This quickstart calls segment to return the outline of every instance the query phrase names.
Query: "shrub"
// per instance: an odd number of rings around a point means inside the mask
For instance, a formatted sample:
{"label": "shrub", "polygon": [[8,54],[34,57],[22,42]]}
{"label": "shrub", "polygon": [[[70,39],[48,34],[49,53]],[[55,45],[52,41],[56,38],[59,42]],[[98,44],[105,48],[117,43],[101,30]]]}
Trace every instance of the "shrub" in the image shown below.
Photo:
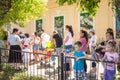
{"label": "shrub", "polygon": [[5,32],[3,28],[1,26],[0,29],[0,39],[3,40],[3,38],[4,38],[6,33]]}
{"label": "shrub", "polygon": [[33,76],[28,76],[25,72],[16,70],[12,68],[9,64],[3,64],[1,65],[0,66],[2,67],[2,71],[0,73],[0,80],[46,80],[44,79],[39,77]]}
{"label": "shrub", "polygon": [[19,72],[21,73],[15,73],[13,77],[12,76],[12,80],[46,80],[44,79],[39,77],[31,76],[26,75],[24,72]]}

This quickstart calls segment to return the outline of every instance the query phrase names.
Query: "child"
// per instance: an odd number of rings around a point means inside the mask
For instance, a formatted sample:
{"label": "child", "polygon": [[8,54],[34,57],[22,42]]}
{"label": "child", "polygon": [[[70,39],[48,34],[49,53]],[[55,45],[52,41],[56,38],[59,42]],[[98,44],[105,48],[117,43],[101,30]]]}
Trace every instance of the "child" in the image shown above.
{"label": "child", "polygon": [[106,47],[106,51],[105,55],[102,59],[103,62],[104,60],[108,61],[106,64],[104,72],[104,80],[114,80],[114,77],[116,68],[115,63],[109,63],[112,62],[118,62],[118,55],[115,51],[114,53],[115,47],[115,46],[114,42],[111,42],[111,41],[107,43]]}
{"label": "child", "polygon": [[92,60],[92,70],[91,68],[89,77],[91,78],[92,77],[96,77],[96,69],[97,71],[96,66],[96,62],[94,60],[98,60],[98,56],[97,56],[96,52],[95,48],[96,50],[96,44],[92,44],[91,47],[92,58],[93,62]]}
{"label": "child", "polygon": [[84,62],[83,58],[86,58],[86,56],[85,52],[81,51],[81,49],[82,43],[80,41],[76,41],[78,42],[75,42],[74,47],[75,47],[75,51],[72,53],[71,53],[67,55],[73,56],[77,59],[74,59],[74,68],[73,66],[74,72],[74,77],[75,79],[73,80],[79,80],[80,76],[82,79],[83,80],[87,80],[87,79],[84,69]]}
{"label": "child", "polygon": [[30,49],[28,48],[28,44],[24,44],[23,55],[23,60],[25,67],[24,65],[24,69],[27,69],[29,64],[30,59],[29,55],[30,57],[29,53],[30,55]]}

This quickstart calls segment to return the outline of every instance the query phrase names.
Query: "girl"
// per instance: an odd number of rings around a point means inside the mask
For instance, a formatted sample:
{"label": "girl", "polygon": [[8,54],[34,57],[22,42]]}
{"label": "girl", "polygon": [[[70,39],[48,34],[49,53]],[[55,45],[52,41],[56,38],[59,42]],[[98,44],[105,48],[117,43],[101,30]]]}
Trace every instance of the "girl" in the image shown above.
{"label": "girl", "polygon": [[[73,41],[73,37],[74,35],[73,30],[71,25],[66,25],[66,28],[65,26],[67,34],[64,40],[65,48],[66,53],[67,53],[71,52],[72,48]],[[66,69],[67,78],[69,76],[70,70],[72,67],[72,61],[70,61],[67,57],[65,65],[66,67],[65,71]]]}
{"label": "girl", "polygon": [[[16,69],[20,69],[19,65],[20,67],[20,63],[22,63],[22,59],[21,48],[22,46],[20,38],[18,35],[18,31],[20,31],[16,28],[14,28],[13,31],[13,33],[8,36],[8,41],[10,45],[10,49],[8,62],[12,64],[14,68],[15,66],[13,63],[16,63],[17,66],[16,67]],[[18,51],[15,51],[16,50]]]}
{"label": "girl", "polygon": [[23,45],[28,44],[28,48],[30,45],[30,38],[28,33],[26,33],[25,36],[24,40],[23,38],[24,43],[25,44]]}
{"label": "girl", "polygon": [[[115,62],[118,62],[118,55],[115,51],[114,53],[115,47],[115,43],[111,41],[109,41],[106,46],[106,51],[104,57],[102,59],[103,62],[104,60],[108,61],[106,64],[104,72],[104,80],[114,80],[115,70],[116,70],[115,63]],[[114,63],[110,63],[110,62],[114,62]]]}
{"label": "girl", "polygon": [[[80,32],[80,41],[82,44],[81,50],[85,52],[86,52],[86,51],[88,44],[88,35],[86,31],[82,30]],[[84,66],[85,72],[87,72],[87,65],[85,61],[84,62],[85,65]]]}
{"label": "girl", "polygon": [[92,29],[91,28],[90,32],[89,32],[91,37],[89,41],[89,46],[90,52],[91,54],[91,49],[92,45],[91,47],[92,44],[96,44],[97,40],[97,36],[95,34],[94,30]]}
{"label": "girl", "polygon": [[40,60],[39,57],[38,52],[39,54],[39,50],[40,38],[38,36],[37,32],[34,32],[34,36],[32,40],[33,45],[33,49],[34,57],[35,61],[39,61]]}
{"label": "girl", "polygon": [[31,52],[29,48],[28,49],[29,44],[25,43],[24,45],[24,49],[22,50],[23,54],[23,59],[24,65],[24,69],[27,70],[29,65],[30,59],[30,53],[31,55],[30,51]]}

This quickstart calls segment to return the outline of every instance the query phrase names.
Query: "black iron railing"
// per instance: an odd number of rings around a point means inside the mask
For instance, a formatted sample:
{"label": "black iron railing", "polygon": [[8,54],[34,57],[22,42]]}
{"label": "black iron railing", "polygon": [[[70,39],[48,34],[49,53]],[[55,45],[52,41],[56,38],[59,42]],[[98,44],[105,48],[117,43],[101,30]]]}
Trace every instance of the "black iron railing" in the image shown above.
{"label": "black iron railing", "polygon": [[[22,53],[22,62],[20,63],[16,62],[10,63],[8,63],[9,53],[10,50],[8,49],[0,48],[0,71],[5,71],[6,68],[4,68],[3,69],[3,65],[5,65],[4,67],[8,67],[6,65],[8,65],[15,70],[18,71],[22,72],[25,75],[30,76],[34,76],[42,78],[48,80],[73,80],[74,78],[74,74],[75,76],[73,68],[70,68],[70,70],[67,74],[66,68],[66,66],[67,68],[66,63],[67,58],[72,64],[72,65],[73,65],[75,57],[71,57],[65,56],[62,52],[61,55],[56,55],[55,52],[51,53],[52,54],[47,54],[47,52],[43,54],[42,52],[40,53],[36,53],[39,56],[39,61],[36,61],[34,57],[34,55],[35,53],[31,52],[26,52],[14,50],[13,51],[12,49],[13,53],[20,52]],[[87,63],[88,68],[86,73],[85,73],[88,79],[91,80],[100,80],[100,76],[97,74],[100,74],[100,69],[101,71],[100,64],[101,61],[100,60],[94,61],[90,59],[84,59],[88,62]],[[92,61],[93,62],[97,63],[96,64],[96,72],[94,74],[91,72],[88,75],[88,71],[91,71],[92,66],[91,68]],[[8,53],[8,57],[4,56],[3,56],[5,51],[9,52]],[[103,63],[113,63],[115,67],[116,65],[116,63],[112,62],[103,61],[105,62]],[[81,77],[77,75],[77,76],[75,77],[81,78]],[[70,67],[71,65],[71,64],[69,65]],[[79,66],[81,65],[76,65]],[[75,73],[77,74],[77,72]],[[30,80],[32,80],[31,78]]]}

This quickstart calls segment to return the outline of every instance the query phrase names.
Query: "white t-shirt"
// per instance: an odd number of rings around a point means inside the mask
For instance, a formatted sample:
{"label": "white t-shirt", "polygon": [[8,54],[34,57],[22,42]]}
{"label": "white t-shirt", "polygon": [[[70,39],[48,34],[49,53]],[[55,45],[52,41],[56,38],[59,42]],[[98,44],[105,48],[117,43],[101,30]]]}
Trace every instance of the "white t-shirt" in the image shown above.
{"label": "white t-shirt", "polygon": [[[97,37],[98,36],[94,35],[90,38],[90,44],[89,42],[90,47],[92,44],[96,44],[97,40]],[[94,42],[94,43],[91,42],[95,41]]]}
{"label": "white t-shirt", "polygon": [[38,37],[34,37],[33,40],[34,44],[39,44],[40,42],[40,38]]}
{"label": "white t-shirt", "polygon": [[50,40],[50,36],[48,34],[44,33],[42,33],[41,36],[42,40],[45,41],[49,41]]}
{"label": "white t-shirt", "polygon": [[23,52],[23,61],[25,62],[29,62],[30,60],[30,51],[31,53],[30,49],[26,48],[22,50]]}
{"label": "white t-shirt", "polygon": [[24,40],[24,44],[29,44],[30,42],[30,38],[24,38],[23,42]]}
{"label": "white t-shirt", "polygon": [[12,34],[8,36],[8,41],[10,44],[11,45],[19,45],[20,39],[20,37],[19,36],[15,34]]}
{"label": "white t-shirt", "polygon": [[71,33],[69,32],[68,32],[66,37],[69,36],[69,37],[68,41],[64,44],[67,45],[72,45],[73,41],[73,38]]}

